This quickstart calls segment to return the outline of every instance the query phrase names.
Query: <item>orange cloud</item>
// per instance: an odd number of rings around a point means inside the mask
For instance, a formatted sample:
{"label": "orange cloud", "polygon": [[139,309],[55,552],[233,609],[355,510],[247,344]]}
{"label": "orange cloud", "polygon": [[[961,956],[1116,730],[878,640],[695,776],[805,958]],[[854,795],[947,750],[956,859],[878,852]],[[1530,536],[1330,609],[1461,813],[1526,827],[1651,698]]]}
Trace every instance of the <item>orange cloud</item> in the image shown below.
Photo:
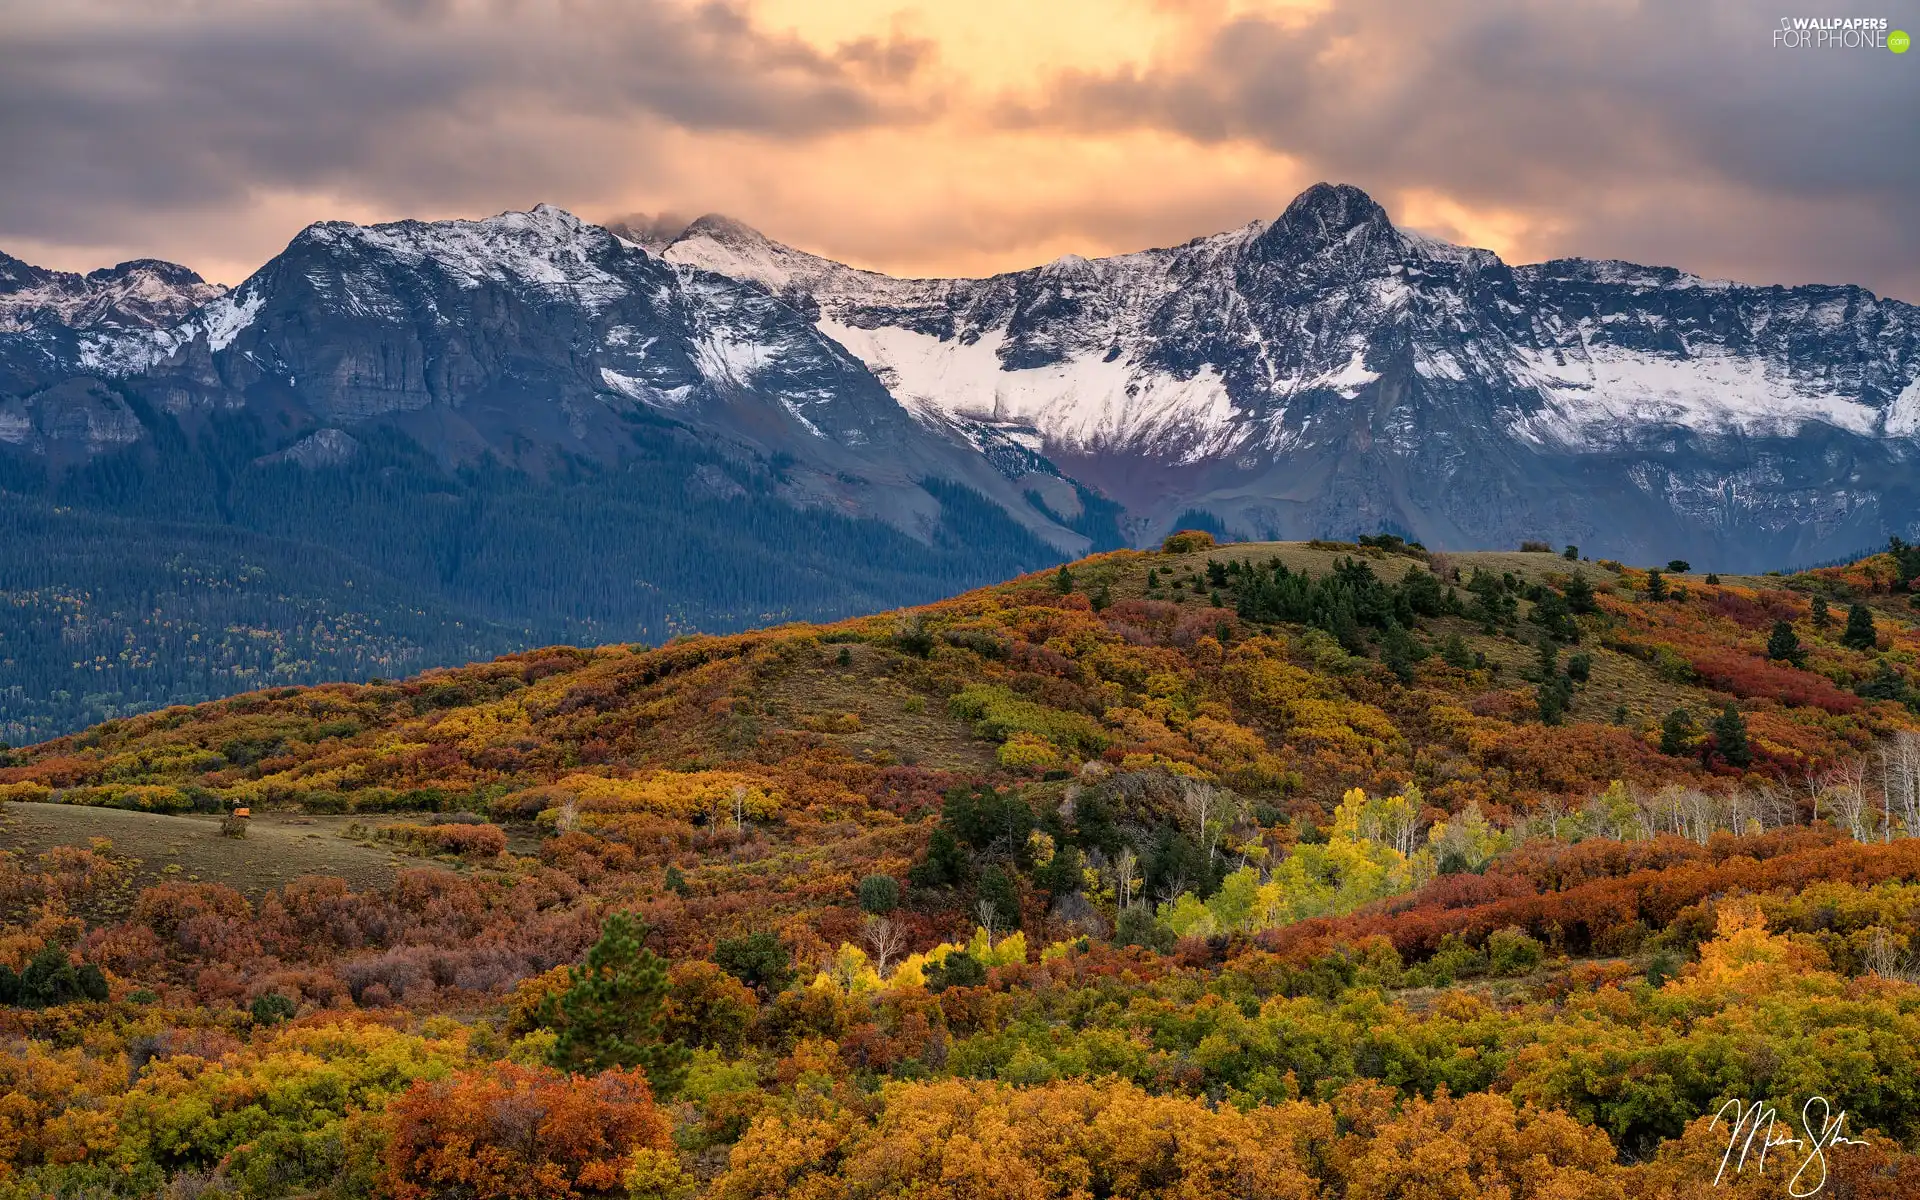
{"label": "orange cloud", "polygon": [[343,0],[320,14],[291,0],[212,0],[164,14],[135,0],[29,0],[0,13],[0,111],[34,112],[34,121],[0,126],[0,247],[53,266],[85,267],[139,254],[172,257],[233,282],[312,219],[473,216],[550,200],[593,218],[638,211],[726,212],[798,246],[897,274],[980,274],[1025,267],[1069,251],[1093,256],[1178,241],[1277,214],[1304,185],[1327,178],[1366,187],[1404,224],[1523,260],[1562,255],[1635,258],[1754,281],[1859,281],[1899,295],[1920,296],[1920,265],[1885,248],[1920,221],[1920,165],[1897,153],[1920,79],[1905,62],[1771,57],[1745,0],[1704,0],[1665,16],[1612,0],[1063,0],[542,0],[507,6],[464,0]]}

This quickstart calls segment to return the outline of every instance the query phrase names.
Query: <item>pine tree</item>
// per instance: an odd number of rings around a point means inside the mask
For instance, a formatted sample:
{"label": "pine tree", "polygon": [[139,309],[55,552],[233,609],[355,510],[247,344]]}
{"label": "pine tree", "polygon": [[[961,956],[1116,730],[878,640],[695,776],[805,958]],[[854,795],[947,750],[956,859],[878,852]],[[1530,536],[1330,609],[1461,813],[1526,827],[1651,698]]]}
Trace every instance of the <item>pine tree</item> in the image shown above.
{"label": "pine tree", "polygon": [[771,994],[781,992],[794,978],[791,954],[775,932],[762,930],[737,937],[719,939],[712,958],[717,965],[749,986],[760,988]]}
{"label": "pine tree", "polygon": [[994,921],[998,930],[1005,931],[1021,927],[1022,915],[1018,891],[1013,881],[1004,870],[996,866],[987,868],[981,875],[977,898],[983,905],[991,903]]}
{"label": "pine tree", "polygon": [[1657,570],[1649,570],[1647,580],[1647,599],[1660,602],[1668,597],[1668,589],[1663,575]]}
{"label": "pine tree", "polygon": [[1402,683],[1409,683],[1413,681],[1415,665],[1428,656],[1428,651],[1422,646],[1397,622],[1391,622],[1384,634],[1382,640],[1382,661]]}
{"label": "pine tree", "polygon": [[1662,723],[1660,749],[1663,754],[1678,756],[1688,753],[1690,740],[1694,729],[1692,718],[1685,709],[1677,708],[1669,713]]}
{"label": "pine tree", "polygon": [[1558,669],[1558,648],[1550,637],[1544,636],[1538,641],[1537,662],[1538,678],[1543,682],[1552,681]]}
{"label": "pine tree", "polygon": [[666,963],[642,945],[648,927],[627,913],[615,912],[604,921],[598,941],[589,949],[585,962],[570,969],[568,990],[547,997],[538,1010],[541,1024],[558,1032],[548,1056],[549,1064],[565,1070],[591,1074],[611,1067],[644,1067],[662,1091],[685,1057],[684,1047],[663,1041],[661,1008],[668,991]]}
{"label": "pine tree", "polygon": [[1715,749],[1723,760],[1730,765],[1743,768],[1751,764],[1752,756],[1746,725],[1737,707],[1729,702],[1712,725]]}
{"label": "pine tree", "polygon": [[1864,651],[1874,649],[1877,638],[1872,612],[1863,604],[1855,603],[1850,606],[1846,625],[1840,640],[1844,646],[1857,650]]}
{"label": "pine tree", "polygon": [[1816,594],[1811,600],[1811,620],[1816,629],[1824,630],[1829,627],[1832,621],[1827,600],[1824,596]]}
{"label": "pine tree", "polygon": [[1066,565],[1062,564],[1055,575],[1054,584],[1055,590],[1062,595],[1073,593],[1075,586],[1075,581],[1072,573]]}
{"label": "pine tree", "polygon": [[1576,571],[1566,584],[1564,593],[1569,609],[1576,614],[1587,614],[1595,612],[1597,608],[1591,583],[1586,578],[1582,572]]}
{"label": "pine tree", "polygon": [[1782,620],[1775,623],[1767,644],[1768,657],[1772,660],[1788,662],[1797,667],[1803,665],[1804,655],[1797,635],[1789,622]]}
{"label": "pine tree", "polygon": [[1572,681],[1564,675],[1556,675],[1548,678],[1538,685],[1536,699],[1539,717],[1544,725],[1558,725],[1562,723],[1566,710],[1572,699]]}

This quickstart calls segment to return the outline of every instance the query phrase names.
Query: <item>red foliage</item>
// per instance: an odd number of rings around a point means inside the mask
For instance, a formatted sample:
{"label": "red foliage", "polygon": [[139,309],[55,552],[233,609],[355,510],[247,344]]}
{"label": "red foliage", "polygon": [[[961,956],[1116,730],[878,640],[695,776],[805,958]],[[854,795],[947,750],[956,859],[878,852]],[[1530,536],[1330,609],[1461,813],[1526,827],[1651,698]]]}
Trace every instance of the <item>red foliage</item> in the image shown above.
{"label": "red foliage", "polygon": [[1441,879],[1411,896],[1385,902],[1351,916],[1306,921],[1261,935],[1262,945],[1279,952],[1322,954],[1336,942],[1352,944],[1368,936],[1385,935],[1408,960],[1429,956],[1450,933],[1476,944],[1494,930],[1514,925],[1543,940],[1580,954],[1606,945],[1637,920],[1649,928],[1662,928],[1689,907],[1714,894],[1735,890],[1752,893],[1781,889],[1796,891],[1820,879],[1867,886],[1889,880],[1920,881],[1920,839],[1878,845],[1843,842],[1810,845],[1807,830],[1747,839],[1720,837],[1696,857],[1678,851],[1677,838],[1651,844],[1655,860],[1678,853],[1677,858],[1619,876],[1586,879],[1556,891],[1514,895],[1516,883],[1501,884],[1493,873],[1481,886]]}
{"label": "red foliage", "polygon": [[1857,696],[1841,691],[1823,676],[1783,666],[1732,649],[1708,648],[1690,651],[1690,661],[1694,671],[1707,686],[1743,698],[1766,698],[1791,706],[1817,707],[1832,713],[1843,714],[1856,711],[1862,703]]}
{"label": "red foliage", "polygon": [[1767,629],[1780,620],[1793,621],[1804,617],[1803,607],[1787,594],[1772,590],[1754,593],[1723,590],[1712,595],[1705,605],[1708,611],[1752,631]]}
{"label": "red foliage", "polygon": [[613,1070],[588,1078],[501,1063],[442,1081],[420,1081],[391,1105],[392,1133],[385,1157],[385,1183],[395,1200],[428,1200],[432,1197],[460,1196],[478,1200],[552,1200],[623,1195],[622,1176],[636,1148],[666,1149],[670,1144],[668,1125],[655,1107],[643,1072]]}

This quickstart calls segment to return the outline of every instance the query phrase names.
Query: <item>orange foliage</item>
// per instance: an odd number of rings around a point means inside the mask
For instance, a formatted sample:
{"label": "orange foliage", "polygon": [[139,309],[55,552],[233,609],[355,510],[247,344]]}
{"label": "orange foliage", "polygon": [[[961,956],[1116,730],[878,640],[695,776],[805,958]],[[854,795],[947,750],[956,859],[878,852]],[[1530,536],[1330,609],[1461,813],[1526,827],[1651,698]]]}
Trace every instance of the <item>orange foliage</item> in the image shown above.
{"label": "orange foliage", "polygon": [[456,1194],[478,1200],[571,1200],[622,1195],[622,1178],[638,1150],[670,1148],[669,1125],[655,1107],[643,1072],[612,1070],[586,1079],[504,1063],[439,1081],[420,1081],[391,1104],[392,1132],[385,1156],[385,1183],[395,1200],[423,1200]]}

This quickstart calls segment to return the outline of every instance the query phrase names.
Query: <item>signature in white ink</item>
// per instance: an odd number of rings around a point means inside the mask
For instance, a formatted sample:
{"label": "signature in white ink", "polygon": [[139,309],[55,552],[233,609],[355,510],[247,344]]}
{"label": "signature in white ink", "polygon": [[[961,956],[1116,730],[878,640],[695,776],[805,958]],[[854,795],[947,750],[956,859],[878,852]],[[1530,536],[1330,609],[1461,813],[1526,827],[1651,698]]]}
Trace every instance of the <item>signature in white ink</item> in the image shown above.
{"label": "signature in white ink", "polygon": [[1845,1136],[1846,1110],[1834,1113],[1824,1097],[1811,1097],[1801,1109],[1801,1131],[1805,1136],[1795,1136],[1772,1105],[1735,1099],[1725,1102],[1714,1116],[1711,1129],[1730,1117],[1727,1146],[1714,1180],[1715,1187],[1727,1180],[1729,1165],[1735,1177],[1752,1165],[1758,1175],[1765,1173],[1769,1153],[1776,1148],[1793,1147],[1805,1153],[1796,1172],[1786,1181],[1787,1194],[1799,1200],[1816,1195],[1828,1183],[1827,1150],[1844,1145],[1867,1145],[1866,1141]]}

